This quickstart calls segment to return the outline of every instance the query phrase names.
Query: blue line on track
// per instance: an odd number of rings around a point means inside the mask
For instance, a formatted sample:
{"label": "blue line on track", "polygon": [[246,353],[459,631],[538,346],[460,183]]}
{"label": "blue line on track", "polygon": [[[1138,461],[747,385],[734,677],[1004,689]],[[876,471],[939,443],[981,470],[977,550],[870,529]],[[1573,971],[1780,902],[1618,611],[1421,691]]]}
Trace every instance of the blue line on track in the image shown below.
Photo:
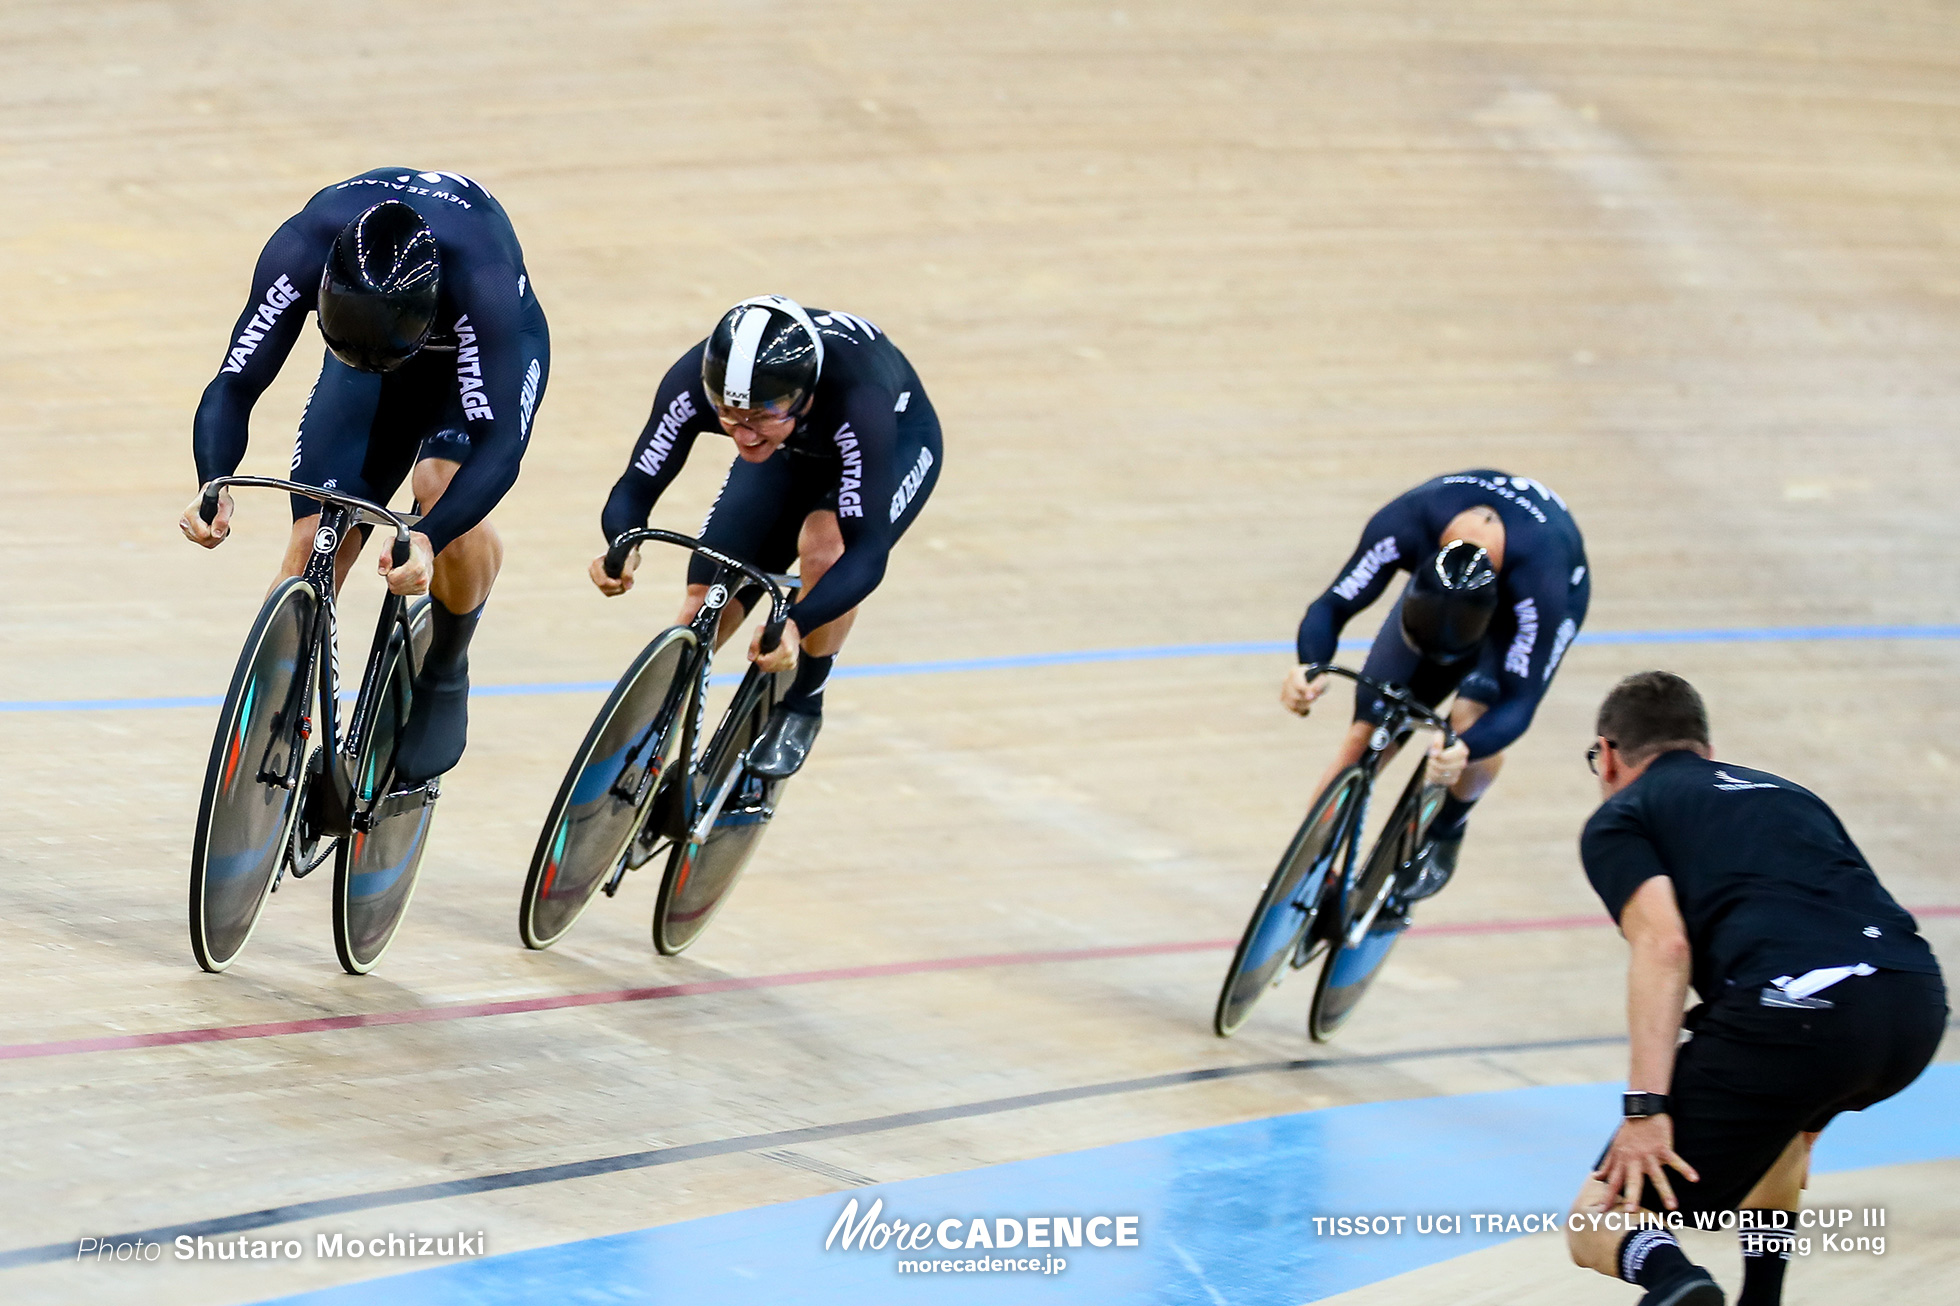
{"label": "blue line on track", "polygon": [[[1294,651],[1291,642],[1266,641],[1166,645],[1019,654],[961,659],[842,666],[833,671],[832,679],[871,678],[1057,666],[1225,656],[1282,655]],[[1960,625],[1853,625],[1824,626],[1582,632],[1575,642],[1588,645],[1665,645],[1743,643],[1792,643],[1870,640],[1960,641]],[[223,703],[220,695],[57,700],[0,700],[0,713],[98,711],[217,707]],[[609,681],[541,682],[476,686],[472,697],[530,696],[606,692],[616,683]],[[1339,647],[1350,652],[1368,647],[1368,640],[1344,640]],[[733,681],[733,674],[716,677],[718,683]]]}
{"label": "blue line on track", "polygon": [[[1619,1084],[1593,1084],[1352,1105],[1189,1132],[947,1175],[884,1184],[635,1232],[483,1258],[281,1299],[306,1306],[500,1306],[543,1301],[666,1304],[793,1301],[814,1306],[1014,1306],[1042,1302],[1231,1303],[1235,1306],[1297,1306],[1506,1241],[1513,1233],[1478,1233],[1471,1215],[1562,1214],[1615,1122]],[[824,1240],[852,1198],[862,1214],[882,1200],[881,1221],[930,1222],[1051,1216],[1138,1215],[1139,1247],[1063,1248],[1068,1267],[1058,1275],[1024,1272],[898,1274],[899,1251],[824,1251]],[[1835,1121],[1816,1149],[1818,1173],[1960,1157],[1960,1063],[1941,1063],[1895,1099]],[[1406,1216],[1402,1235],[1339,1238],[1315,1233],[1315,1216]],[[1415,1234],[1413,1216],[1463,1215],[1463,1234]],[[1050,1250],[965,1250],[962,1224],[959,1252],[934,1248],[935,1258],[1050,1255]],[[1565,1260],[1561,1239],[1540,1235],[1547,1263]],[[348,1224],[345,1235],[369,1237],[400,1226]]]}

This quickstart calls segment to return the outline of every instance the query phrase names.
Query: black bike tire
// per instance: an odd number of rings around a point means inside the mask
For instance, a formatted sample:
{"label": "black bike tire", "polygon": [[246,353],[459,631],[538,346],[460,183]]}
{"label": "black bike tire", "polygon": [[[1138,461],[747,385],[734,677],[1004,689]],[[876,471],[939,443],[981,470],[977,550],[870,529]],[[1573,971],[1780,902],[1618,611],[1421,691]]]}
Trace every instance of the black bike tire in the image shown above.
{"label": "black bike tire", "polygon": [[[651,921],[651,939],[662,956],[677,956],[698,940],[730,897],[760,837],[760,830],[734,848],[726,841],[733,827],[717,824],[690,859],[690,842],[686,831],[676,836],[670,851]],[[746,717],[712,741],[700,768],[700,792],[705,802],[763,727],[775,703],[779,677],[771,675],[765,681]],[[718,863],[720,858],[732,852],[737,858],[721,892],[684,939],[670,927],[676,897],[687,879]],[[787,780],[766,782],[761,800],[765,814],[752,823],[766,827]]]}
{"label": "black bike tire", "polygon": [[[1239,941],[1214,1008],[1213,1032],[1226,1038],[1241,1028],[1260,998],[1286,974],[1292,956],[1321,917],[1338,881],[1330,875],[1312,905],[1290,932],[1289,943],[1271,951],[1272,964],[1232,1018],[1233,997],[1246,973],[1247,956],[1260,936],[1268,914],[1291,900],[1296,888],[1318,861],[1339,862],[1346,839],[1347,810],[1367,781],[1361,767],[1353,765],[1339,774],[1317,797],[1277,865]],[[1302,866],[1309,838],[1326,823],[1328,810],[1338,801],[1343,807],[1333,818],[1331,843]]]}
{"label": "black bike tire", "polygon": [[[370,973],[387,953],[407,913],[419,881],[419,868],[432,822],[432,804],[425,804],[418,812],[414,841],[404,857],[408,884],[376,946],[364,954],[353,941],[350,899],[355,859],[366,844],[363,832],[357,831],[341,838],[334,852],[333,925],[336,954],[345,972],[358,975]],[[404,618],[414,650],[412,655],[403,644],[398,630],[391,634],[379,692],[410,697],[415,668],[432,632],[431,599],[424,597],[406,610]],[[379,732],[372,733],[361,757],[353,759],[348,781],[357,785]],[[391,762],[385,764],[381,788],[387,790]],[[397,823],[408,814],[399,812],[385,820]],[[366,838],[380,835],[383,826],[365,832]],[[386,708],[377,704],[376,717]],[[397,733],[403,722],[396,720]],[[358,798],[351,805],[358,808]]]}
{"label": "black bike tire", "polygon": [[[647,644],[622,675],[594,719],[568,767],[541,831],[531,862],[519,907],[519,936],[525,947],[536,950],[547,948],[566,935],[590,905],[613,868],[640,833],[658,785],[650,789],[604,869],[593,876],[581,902],[562,927],[546,936],[536,931],[536,911],[554,845],[568,813],[577,784],[594,751],[614,717],[654,660],[676,642],[698,644],[698,638],[688,626],[668,627]],[[693,668],[684,661],[676,672],[693,675]]]}
{"label": "black bike tire", "polygon": [[[1351,946],[1346,937],[1361,913],[1372,908],[1376,897],[1385,888],[1383,881],[1420,862],[1428,818],[1421,811],[1431,787],[1422,784],[1420,771],[1414,776],[1370,850],[1352,899],[1343,903],[1338,931],[1322,965],[1308,1014],[1307,1031],[1313,1042],[1327,1042],[1344,1026],[1381,973],[1397,941],[1410,922],[1408,912],[1395,902],[1393,885],[1387,885],[1389,895],[1363,939]],[[1363,966],[1358,978],[1336,987],[1331,983],[1337,974]],[[1337,1009],[1331,1005],[1330,992],[1338,992],[1342,1003]],[[1406,857],[1398,844],[1406,844]]]}
{"label": "black bike tire", "polygon": [[[242,709],[241,699],[278,612],[291,602],[318,603],[317,595],[311,583],[297,577],[285,579],[267,596],[243,645],[219,717],[202,789],[193,845],[189,889],[189,928],[193,954],[201,969],[214,974],[226,970],[246,946],[262,914],[291,841],[292,829],[303,795],[304,783],[289,793],[277,845],[280,850],[264,874],[264,886],[256,893],[256,905],[236,946],[222,957],[211,947],[205,901],[213,815],[237,719]],[[282,705],[290,690],[290,678],[285,691],[259,699],[256,706],[271,711]],[[310,619],[311,612],[301,615],[302,632]],[[309,772],[303,763],[300,773],[303,777]]]}

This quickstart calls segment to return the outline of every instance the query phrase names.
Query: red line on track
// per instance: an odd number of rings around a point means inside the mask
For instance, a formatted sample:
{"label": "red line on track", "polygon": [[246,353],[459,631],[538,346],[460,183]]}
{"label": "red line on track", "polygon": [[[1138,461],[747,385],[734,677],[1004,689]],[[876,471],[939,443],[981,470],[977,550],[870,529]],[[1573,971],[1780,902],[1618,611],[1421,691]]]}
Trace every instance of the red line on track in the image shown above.
{"label": "red line on track", "polygon": [[[0,1060],[37,1058],[154,1047],[239,1040],[350,1029],[452,1021],[492,1016],[639,1002],[722,993],[790,987],[831,982],[1012,966],[1129,958],[1220,950],[1235,947],[1237,939],[1226,939],[967,956],[686,982],[652,987],[560,995],[482,1003],[468,1003],[350,1015],[8,1045],[0,1045]],[[1412,927],[1410,934],[1426,936],[1473,935],[1602,927],[1612,922],[1601,914],[1515,920],[1450,923]],[[1918,916],[1960,916],[1960,906],[1915,908]]]}

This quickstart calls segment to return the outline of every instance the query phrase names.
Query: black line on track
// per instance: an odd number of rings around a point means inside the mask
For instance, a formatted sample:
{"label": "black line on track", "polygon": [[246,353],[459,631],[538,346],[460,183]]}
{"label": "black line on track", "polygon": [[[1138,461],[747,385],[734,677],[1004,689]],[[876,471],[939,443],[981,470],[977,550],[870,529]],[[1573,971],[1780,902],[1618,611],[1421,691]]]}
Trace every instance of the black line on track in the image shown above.
{"label": "black line on track", "polygon": [[[1263,1074],[1384,1064],[1421,1059],[1498,1055],[1624,1044],[1625,1036],[1614,1035],[1497,1044],[1449,1046],[1354,1056],[1334,1056],[1211,1067],[1079,1086],[796,1129],[699,1142],[474,1177],[315,1200],[204,1220],[104,1236],[103,1243],[150,1241],[168,1244],[179,1236],[212,1237],[348,1213],[604,1175],[738,1153],[852,1137],[1100,1097]],[[0,1269],[74,1258],[78,1239],[0,1252]]]}

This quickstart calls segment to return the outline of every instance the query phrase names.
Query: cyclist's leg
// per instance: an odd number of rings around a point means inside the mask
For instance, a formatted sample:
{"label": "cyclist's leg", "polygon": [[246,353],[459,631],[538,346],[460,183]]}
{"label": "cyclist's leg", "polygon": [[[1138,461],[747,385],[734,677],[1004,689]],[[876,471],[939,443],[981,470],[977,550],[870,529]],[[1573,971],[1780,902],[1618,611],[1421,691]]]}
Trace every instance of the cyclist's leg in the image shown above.
{"label": "cyclist's leg", "polygon": [[[387,378],[354,370],[328,354],[303,413],[294,448],[290,479],[382,503],[398,484],[407,467],[403,451],[372,439]],[[317,501],[292,495],[293,524],[277,580],[303,574],[313,552],[320,514]],[[340,541],[336,559],[336,591],[344,581],[365,541],[365,532],[350,532]]]}
{"label": "cyclist's leg", "polygon": [[[1446,877],[1455,867],[1470,812],[1495,781],[1503,766],[1502,751],[1471,761],[1450,791],[1432,823],[1431,834],[1435,844],[1431,862]],[[1497,624],[1486,638],[1476,658],[1475,669],[1462,681],[1451,715],[1452,729],[1460,736],[1502,699],[1500,674],[1513,632]],[[1566,607],[1575,633],[1583,622],[1588,607],[1590,578],[1585,568],[1580,568]],[[1547,680],[1556,670],[1556,663],[1546,671]]]}
{"label": "cyclist's leg", "polygon": [[[501,536],[487,517],[444,547],[435,559],[431,584],[431,639],[414,683],[414,705],[395,754],[398,776],[408,783],[418,783],[452,769],[466,748],[469,681],[468,649],[504,558]],[[403,379],[399,404],[389,410],[400,442],[416,447],[413,487],[418,509],[425,514],[441,499],[471,454],[467,417],[462,410],[449,355],[436,352],[405,366],[400,372],[418,371]],[[532,321],[519,333],[522,352],[539,371],[531,416],[543,396],[550,354],[541,314],[533,312]]]}
{"label": "cyclist's leg", "polygon": [[[887,513],[892,528],[891,543],[894,548],[923,509],[937,483],[942,459],[942,435],[936,413],[921,388],[908,392],[907,407],[899,419],[893,457],[895,466],[901,469],[899,484],[888,504],[866,504],[866,511]],[[815,631],[801,632],[802,648],[795,679],[784,697],[785,709],[816,715],[821,713],[823,684],[858,615],[856,606]],[[799,571],[808,592],[843,555],[845,547],[838,520],[835,486],[828,486],[821,507],[804,518],[798,538]]]}
{"label": "cyclist's leg", "polygon": [[[1362,669],[1364,675],[1379,683],[1404,686],[1424,705],[1433,708],[1452,694],[1469,669],[1469,662],[1446,666],[1427,662],[1401,639],[1401,601],[1399,597],[1380,627]],[[1377,726],[1383,721],[1388,703],[1363,686],[1356,685],[1353,721],[1316,789],[1317,795],[1335,776],[1361,759]],[[1398,746],[1392,745],[1384,761],[1393,757]]]}
{"label": "cyclist's leg", "polygon": [[[704,544],[768,572],[782,572],[796,558],[796,539],[801,517],[793,502],[798,480],[795,455],[781,451],[758,465],[735,460],[698,536]],[[679,625],[691,622],[705,601],[715,570],[715,564],[697,556],[689,561],[686,595],[676,620]],[[741,624],[752,596],[741,591],[723,610],[715,646],[720,647]]]}

